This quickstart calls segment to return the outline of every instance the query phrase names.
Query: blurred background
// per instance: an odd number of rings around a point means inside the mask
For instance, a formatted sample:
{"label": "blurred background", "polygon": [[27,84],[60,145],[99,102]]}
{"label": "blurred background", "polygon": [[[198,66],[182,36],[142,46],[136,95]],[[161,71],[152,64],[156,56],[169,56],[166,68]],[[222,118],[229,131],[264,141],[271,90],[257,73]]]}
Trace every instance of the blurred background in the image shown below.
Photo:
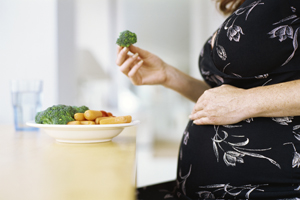
{"label": "blurred background", "polygon": [[119,70],[115,63],[116,57],[116,39],[121,31],[129,30],[137,34],[138,41],[136,45],[159,56],[165,61],[195,78],[201,79],[198,69],[198,57],[203,44],[222,22],[225,18],[216,10],[215,1],[209,0],[42,0],[0,0],[0,63],[2,71],[0,75],[0,111],[0,124],[13,124],[13,112],[9,87],[9,80],[14,79],[43,79],[42,108],[44,109],[55,104],[79,105],[87,105],[90,109],[107,110],[116,115],[132,115],[134,119],[139,119],[142,123],[138,126],[137,137],[137,186],[142,186],[175,179],[177,166],[177,154],[182,134],[188,121],[188,117],[193,107],[193,103],[176,93],[161,86],[134,86]]}

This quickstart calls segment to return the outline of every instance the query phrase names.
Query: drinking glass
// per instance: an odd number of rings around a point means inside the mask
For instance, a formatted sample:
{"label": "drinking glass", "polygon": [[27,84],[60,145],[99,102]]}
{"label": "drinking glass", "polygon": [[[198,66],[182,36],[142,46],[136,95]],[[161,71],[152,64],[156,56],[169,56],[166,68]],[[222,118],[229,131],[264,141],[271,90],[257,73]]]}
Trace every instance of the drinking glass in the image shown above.
{"label": "drinking glass", "polygon": [[14,122],[15,130],[18,131],[34,131],[38,130],[38,128],[30,127],[26,125],[26,122],[33,121],[34,121],[36,113],[40,111],[41,109],[41,95],[43,84],[44,83],[40,80],[11,80],[11,92],[12,102],[14,113]]}

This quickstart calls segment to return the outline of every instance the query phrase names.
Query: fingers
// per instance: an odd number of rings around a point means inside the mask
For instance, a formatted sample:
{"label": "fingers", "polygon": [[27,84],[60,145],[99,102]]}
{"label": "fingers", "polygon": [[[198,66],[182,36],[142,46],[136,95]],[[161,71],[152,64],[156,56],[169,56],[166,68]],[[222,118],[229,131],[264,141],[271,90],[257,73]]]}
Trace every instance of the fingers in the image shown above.
{"label": "fingers", "polygon": [[[119,68],[121,72],[130,77],[131,77],[135,76],[138,71],[143,64],[144,61],[143,61],[141,57],[145,57],[149,55],[149,52],[132,45],[131,44],[128,48],[126,47],[123,48],[123,47],[118,46],[117,49],[117,55],[116,64],[121,67]],[[134,55],[130,54],[133,53]]]}
{"label": "fingers", "polygon": [[141,60],[135,65],[134,66],[130,71],[128,74],[129,77],[133,77],[142,65],[143,64],[143,60]]}
{"label": "fingers", "polygon": [[200,98],[195,105],[193,109],[191,114],[194,114],[199,111],[203,110],[206,105],[204,101],[203,103]]}
{"label": "fingers", "polygon": [[120,52],[123,48],[124,47],[118,46],[117,47],[117,54],[121,53]]}
{"label": "fingers", "polygon": [[207,115],[209,114],[204,110],[204,109],[203,105],[200,103],[198,101],[194,108],[192,112],[189,117],[189,119],[193,120],[193,123],[197,125],[199,125],[210,124],[211,122],[211,117]]}
{"label": "fingers", "polygon": [[204,117],[193,121],[194,124],[199,125],[206,125],[213,124],[213,122],[208,118],[206,117]]}
{"label": "fingers", "polygon": [[191,114],[189,117],[191,120],[195,120],[199,119],[203,117],[206,117],[206,115],[203,110],[201,111],[199,111]]}
{"label": "fingers", "polygon": [[197,125],[206,125],[211,124],[218,125],[218,121],[216,120],[219,119],[215,116],[211,116],[209,115],[203,111],[200,111],[190,115],[189,118],[194,121],[192,122]]}
{"label": "fingers", "polygon": [[123,48],[118,46],[118,50],[117,48],[118,53],[116,63],[118,66],[121,66],[128,57],[128,55],[129,49],[126,47]]}
{"label": "fingers", "polygon": [[126,75],[128,75],[129,71],[131,71],[132,67],[133,69],[136,64],[138,59],[138,53],[134,54],[133,56],[131,56],[126,60],[125,61],[120,67],[120,71]]}

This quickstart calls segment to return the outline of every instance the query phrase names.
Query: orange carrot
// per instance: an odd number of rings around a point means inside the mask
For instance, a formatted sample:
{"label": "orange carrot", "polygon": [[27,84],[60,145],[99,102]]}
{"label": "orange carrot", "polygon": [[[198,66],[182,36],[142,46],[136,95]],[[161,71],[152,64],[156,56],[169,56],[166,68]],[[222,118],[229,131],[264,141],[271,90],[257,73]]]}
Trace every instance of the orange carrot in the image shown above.
{"label": "orange carrot", "polygon": [[132,121],[132,117],[129,115],[125,116],[112,117],[100,120],[100,124],[115,124],[126,123],[130,123]]}
{"label": "orange carrot", "polygon": [[94,121],[97,117],[102,117],[102,113],[101,111],[91,110],[86,110],[84,114],[85,119],[86,119],[90,121]]}
{"label": "orange carrot", "polygon": [[74,115],[74,119],[77,121],[81,121],[86,120],[84,116],[84,113],[75,113]]}

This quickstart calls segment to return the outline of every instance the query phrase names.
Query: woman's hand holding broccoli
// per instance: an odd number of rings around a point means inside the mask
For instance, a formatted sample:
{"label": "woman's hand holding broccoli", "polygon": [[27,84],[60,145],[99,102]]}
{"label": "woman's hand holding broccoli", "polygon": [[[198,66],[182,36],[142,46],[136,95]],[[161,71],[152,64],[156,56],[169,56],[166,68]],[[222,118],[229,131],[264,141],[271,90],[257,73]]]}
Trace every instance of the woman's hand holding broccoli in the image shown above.
{"label": "woman's hand holding broccoli", "polygon": [[[157,56],[149,52],[135,46],[131,45],[128,47],[122,47],[118,46],[117,53],[117,57],[116,64],[120,67],[120,71],[130,78],[131,82],[135,85],[146,85],[163,84],[166,82],[167,76],[166,72],[168,65],[164,62]],[[134,55],[129,55],[129,50]]]}
{"label": "woman's hand holding broccoli", "polygon": [[[196,102],[198,98],[203,92],[205,90],[209,88],[207,84],[200,80],[198,80],[180,71],[174,67],[166,63],[157,56],[149,52],[132,45],[137,42],[137,38],[136,34],[127,30],[120,33],[119,37],[115,43],[119,45],[117,51],[117,57],[116,64],[120,67],[120,71],[124,73],[131,81],[135,85],[150,85],[159,84],[171,89],[181,94],[191,100]],[[129,54],[130,51],[133,55]]]}

